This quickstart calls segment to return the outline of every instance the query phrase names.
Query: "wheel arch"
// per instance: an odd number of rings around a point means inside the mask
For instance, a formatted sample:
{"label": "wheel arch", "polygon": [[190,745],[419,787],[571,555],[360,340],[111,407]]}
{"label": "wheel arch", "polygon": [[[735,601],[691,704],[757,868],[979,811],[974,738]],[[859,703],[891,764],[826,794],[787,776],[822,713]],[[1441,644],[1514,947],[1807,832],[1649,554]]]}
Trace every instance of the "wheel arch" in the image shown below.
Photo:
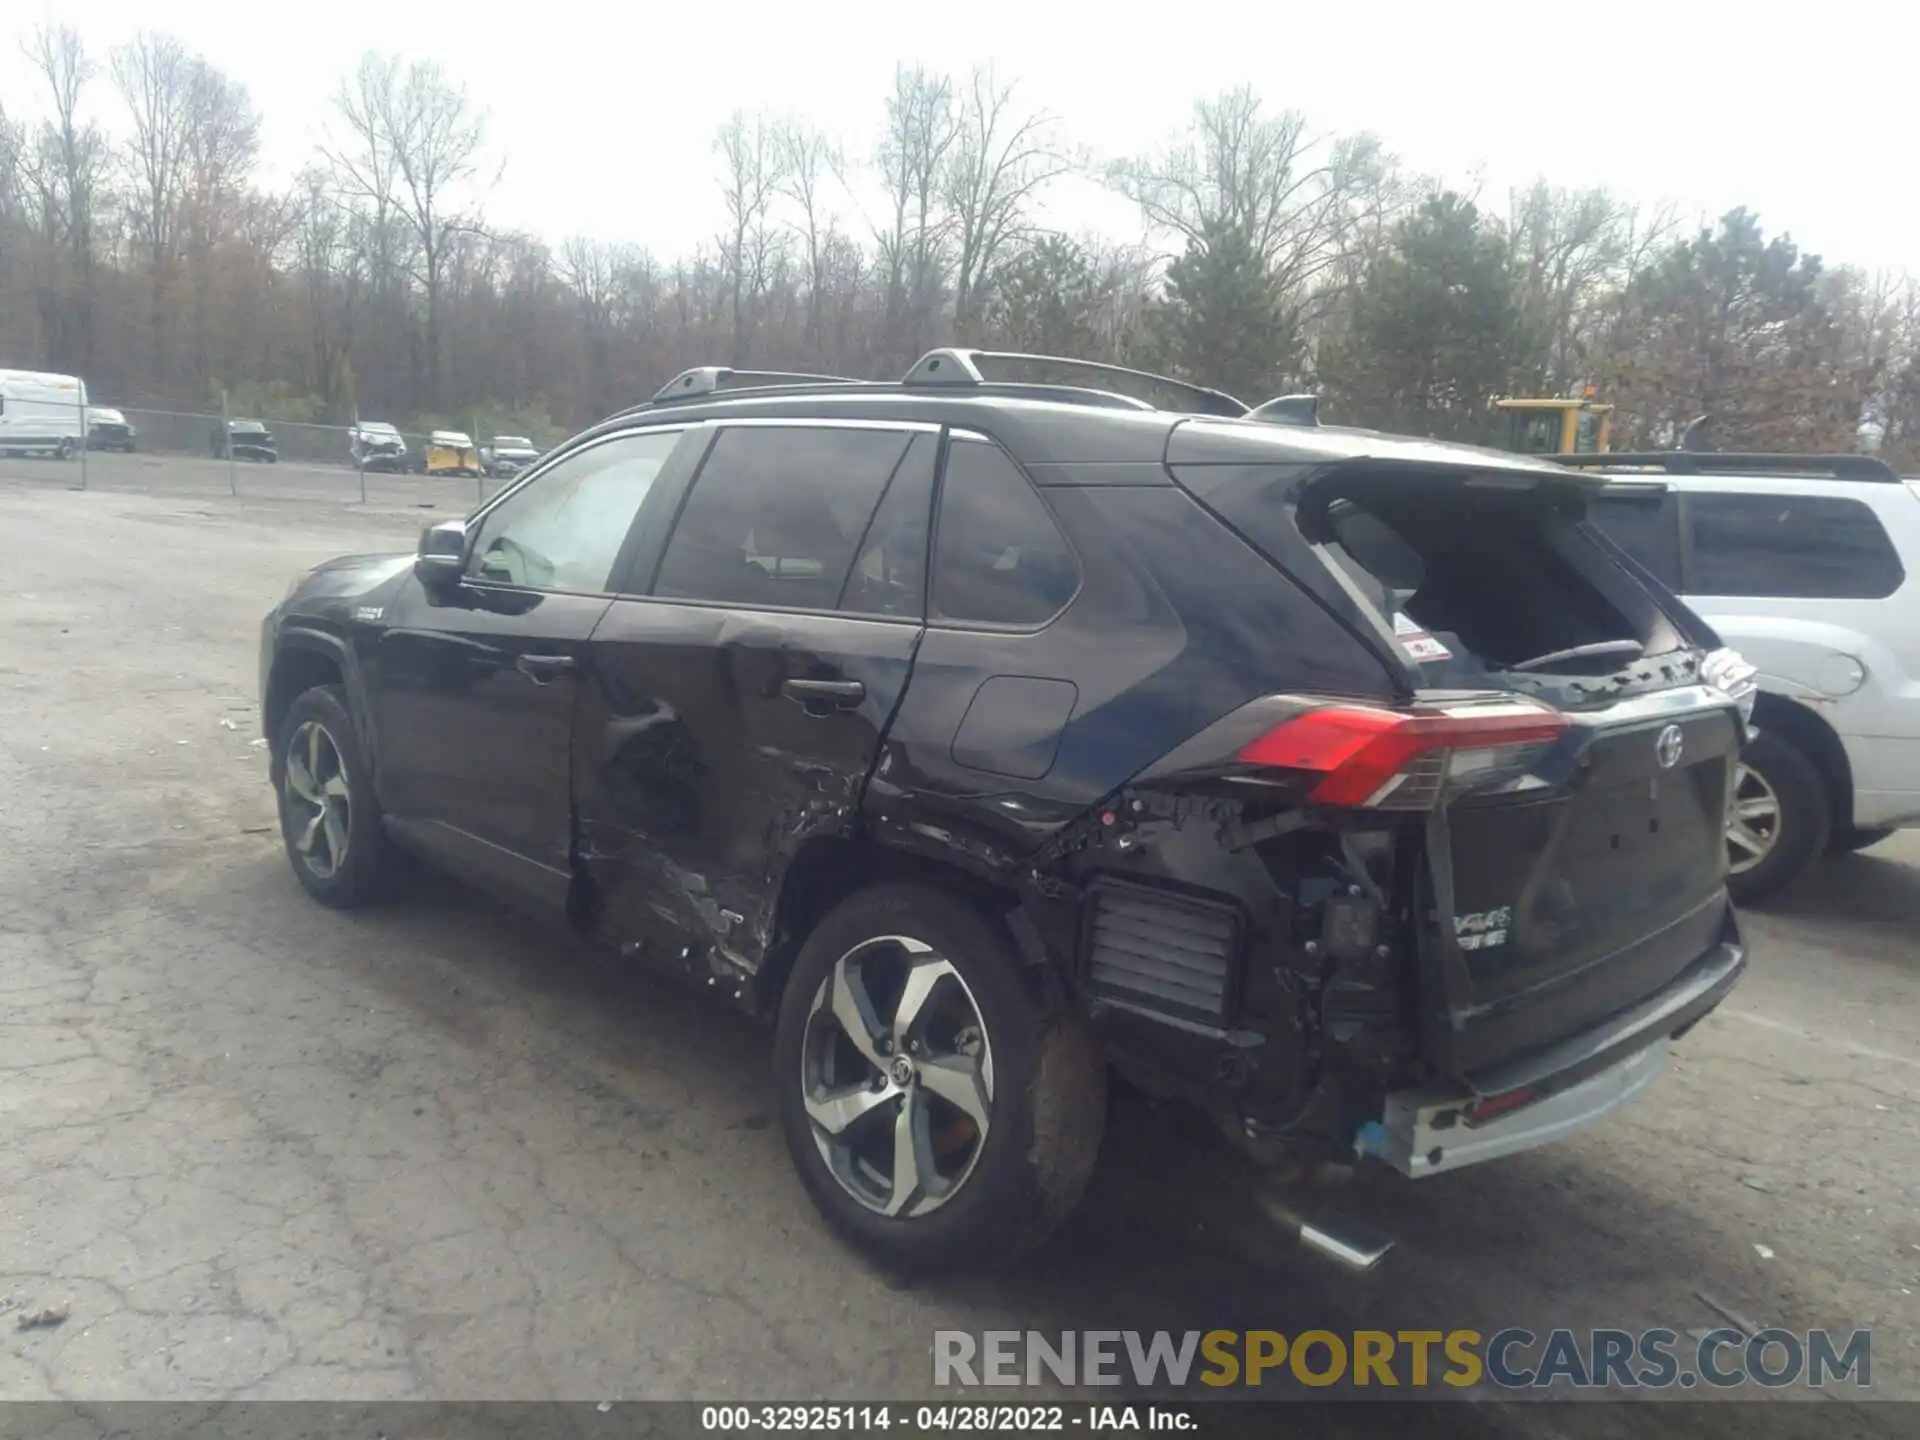
{"label": "wheel arch", "polygon": [[285,630],[280,637],[262,697],[262,728],[274,762],[277,766],[279,733],[289,709],[300,694],[318,685],[339,684],[346,693],[348,709],[354,721],[378,790],[379,780],[378,747],[359,666],[352,648],[341,638],[321,631],[298,627]]}
{"label": "wheel arch", "polygon": [[1764,691],[1755,699],[1754,724],[1757,729],[1773,732],[1799,749],[1817,769],[1828,791],[1835,831],[1852,828],[1854,789],[1850,761],[1840,737],[1827,720],[1810,707],[1770,691]]}
{"label": "wheel arch", "polygon": [[815,836],[803,844],[788,863],[774,902],[768,942],[752,979],[751,1002],[755,1013],[774,1014],[801,948],[819,921],[848,896],[887,882],[920,882],[959,897],[1000,928],[1018,957],[1029,967],[1044,968],[1058,958],[1048,953],[1041,934],[1024,913],[1025,900],[1013,885],[998,882],[965,868],[874,840],[869,835],[838,833]]}

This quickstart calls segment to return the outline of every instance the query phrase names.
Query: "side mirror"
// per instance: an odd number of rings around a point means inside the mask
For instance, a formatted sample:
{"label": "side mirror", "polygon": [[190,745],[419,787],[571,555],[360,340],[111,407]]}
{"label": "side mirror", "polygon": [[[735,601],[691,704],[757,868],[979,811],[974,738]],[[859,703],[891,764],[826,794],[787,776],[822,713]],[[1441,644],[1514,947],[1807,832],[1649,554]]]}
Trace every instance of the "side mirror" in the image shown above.
{"label": "side mirror", "polygon": [[454,520],[435,524],[422,531],[414,567],[416,574],[429,591],[442,592],[456,587],[464,573],[468,556],[469,535],[465,521]]}

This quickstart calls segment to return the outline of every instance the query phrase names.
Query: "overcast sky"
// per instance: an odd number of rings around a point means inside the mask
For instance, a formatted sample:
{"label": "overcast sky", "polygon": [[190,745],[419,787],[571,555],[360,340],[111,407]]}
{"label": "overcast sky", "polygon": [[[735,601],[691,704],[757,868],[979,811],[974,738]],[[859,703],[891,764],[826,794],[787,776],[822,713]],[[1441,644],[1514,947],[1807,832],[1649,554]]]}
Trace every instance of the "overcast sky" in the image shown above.
{"label": "overcast sky", "polygon": [[[763,3],[570,5],[174,0],[166,8],[130,0],[9,0],[0,6],[0,103],[12,116],[41,114],[45,100],[19,49],[32,25],[51,15],[77,27],[99,57],[143,25],[167,29],[250,88],[263,114],[267,179],[289,178],[325,135],[337,81],[368,47],[439,59],[486,106],[498,179],[485,205],[491,219],[557,239],[575,232],[638,241],[667,257],[717,233],[722,220],[712,133],[732,108],[793,111],[869,155],[897,61],[919,61],[959,73],[987,61],[1103,159],[1149,149],[1183,126],[1195,97],[1250,82],[1273,108],[1301,108],[1320,130],[1373,129],[1407,165],[1479,188],[1493,202],[1538,174],[1566,186],[1605,185],[1642,202],[1674,202],[1688,218],[1744,203],[1831,262],[1920,271],[1920,191],[1911,178],[1917,104],[1910,78],[1920,54],[1920,7],[1894,0],[1762,6],[1711,0],[1574,4],[1457,0],[1450,4],[1107,3]],[[1048,217],[1062,227],[1138,233],[1130,208],[1087,184],[1055,195]],[[103,66],[91,107],[103,124],[125,128]]]}

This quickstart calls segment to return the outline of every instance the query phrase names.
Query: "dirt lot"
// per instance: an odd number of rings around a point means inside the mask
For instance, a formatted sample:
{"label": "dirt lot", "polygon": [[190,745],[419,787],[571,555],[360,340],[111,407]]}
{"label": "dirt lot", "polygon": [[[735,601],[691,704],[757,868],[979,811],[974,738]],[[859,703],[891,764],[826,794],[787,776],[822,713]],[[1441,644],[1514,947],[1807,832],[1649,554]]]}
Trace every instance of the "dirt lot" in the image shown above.
{"label": "dirt lot", "polygon": [[240,466],[237,501],[221,464],[94,457],[83,494],[77,465],[0,460],[0,528],[9,562],[0,627],[0,1308],[68,1313],[44,1329],[0,1323],[0,1397],[683,1398],[918,1395],[928,1391],[935,1328],[1452,1327],[1714,1327],[1728,1310],[1764,1326],[1873,1328],[1875,1391],[1920,1399],[1920,839],[1830,864],[1788,908],[1748,919],[1754,966],[1731,1003],[1686,1042],[1652,1098],[1565,1146],[1476,1173],[1356,1187],[1346,1204],[1402,1241],[1382,1273],[1358,1282],[1278,1240],[1239,1166],[1141,1102],[1120,1107],[1093,1197],[1054,1249],[1014,1276],[897,1288],[850,1256],[815,1222],[770,1125],[765,1038],[750,1024],[439,883],[378,914],[337,916],[306,900],[281,858],[256,738],[256,625],[299,569],[338,551],[407,548],[423,520],[464,510],[474,484],[372,476],[365,508],[351,472]]}

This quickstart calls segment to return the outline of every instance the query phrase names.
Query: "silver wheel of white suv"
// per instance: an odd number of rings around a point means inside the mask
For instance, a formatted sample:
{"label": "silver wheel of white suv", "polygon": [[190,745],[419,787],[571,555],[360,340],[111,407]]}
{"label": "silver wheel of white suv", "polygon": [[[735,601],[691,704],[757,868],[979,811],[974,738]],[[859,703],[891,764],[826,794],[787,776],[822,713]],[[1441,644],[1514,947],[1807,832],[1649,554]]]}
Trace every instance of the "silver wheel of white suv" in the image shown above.
{"label": "silver wheel of white suv", "polygon": [[1746,874],[1763,862],[1778,842],[1781,834],[1782,809],[1778,795],[1765,776],[1742,762],[1737,767],[1729,798],[1726,831],[1730,874]]}

